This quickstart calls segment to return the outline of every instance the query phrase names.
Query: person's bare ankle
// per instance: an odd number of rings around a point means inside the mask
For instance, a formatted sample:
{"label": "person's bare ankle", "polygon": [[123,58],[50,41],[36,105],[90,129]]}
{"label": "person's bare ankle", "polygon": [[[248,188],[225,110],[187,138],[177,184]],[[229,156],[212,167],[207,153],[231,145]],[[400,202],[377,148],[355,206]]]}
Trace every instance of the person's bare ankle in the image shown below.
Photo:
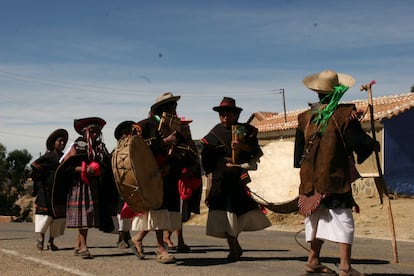
{"label": "person's bare ankle", "polygon": [[316,267],[314,266],[320,265],[320,260],[318,258],[314,258],[312,259],[308,259],[307,264],[311,266],[312,267]]}

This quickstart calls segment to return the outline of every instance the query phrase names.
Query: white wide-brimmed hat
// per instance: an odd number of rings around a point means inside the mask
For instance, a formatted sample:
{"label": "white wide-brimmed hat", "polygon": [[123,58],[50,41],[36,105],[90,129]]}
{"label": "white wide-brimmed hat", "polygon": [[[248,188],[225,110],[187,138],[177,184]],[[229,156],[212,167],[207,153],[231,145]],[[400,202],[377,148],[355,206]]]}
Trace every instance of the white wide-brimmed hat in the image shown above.
{"label": "white wide-brimmed hat", "polygon": [[303,80],[303,84],[308,88],[316,92],[328,94],[334,91],[334,87],[340,85],[344,85],[350,88],[355,84],[355,80],[352,76],[345,74],[336,72],[332,70],[324,70],[322,72],[307,76]]}
{"label": "white wide-brimmed hat", "polygon": [[170,92],[166,92],[157,97],[155,103],[151,106],[151,110],[154,110],[160,106],[163,105],[167,103],[173,102],[177,102],[180,98],[180,96],[175,96]]}

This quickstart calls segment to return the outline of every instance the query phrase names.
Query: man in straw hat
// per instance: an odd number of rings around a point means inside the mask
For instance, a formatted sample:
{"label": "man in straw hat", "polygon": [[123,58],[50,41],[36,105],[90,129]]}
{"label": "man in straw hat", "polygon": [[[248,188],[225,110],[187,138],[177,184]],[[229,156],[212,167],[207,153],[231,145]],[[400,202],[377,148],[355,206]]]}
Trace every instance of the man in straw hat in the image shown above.
{"label": "man in straw hat", "polygon": [[370,136],[364,132],[358,119],[360,113],[356,111],[355,104],[338,104],[341,98],[347,90],[356,83],[352,76],[329,70],[325,71],[305,77],[303,83],[309,89],[318,93],[319,102],[312,105],[310,109],[298,115],[298,125],[295,143],[295,167],[300,167],[299,208],[305,218],[305,231],[306,239],[310,244],[310,251],[305,269],[307,273],[320,273],[336,275],[336,272],[320,263],[320,251],[325,239],[339,244],[340,258],[339,275],[363,275],[351,267],[351,251],[354,235],[354,222],[351,208],[358,208],[352,196],[351,183],[360,177],[354,165],[353,151],[357,156],[357,162],[362,163],[378,147]]}
{"label": "man in straw hat", "polygon": [[[139,133],[149,146],[159,166],[163,180],[163,200],[160,209],[150,210],[145,212],[134,220],[132,226],[132,231],[139,231],[131,240],[131,248],[135,255],[140,259],[145,259],[142,243],[145,236],[151,231],[155,231],[157,242],[157,261],[164,264],[173,263],[177,262],[174,255],[170,254],[164,246],[164,238],[163,234],[164,230],[173,231],[182,227],[180,209],[180,199],[178,187],[178,181],[180,178],[182,169],[192,165],[194,161],[183,152],[178,152],[176,145],[180,145],[185,140],[181,133],[174,128],[173,125],[180,126],[180,120],[176,114],[177,102],[181,96],[175,96],[170,92],[166,92],[157,97],[155,102],[151,107],[150,116],[136,124]],[[169,118],[167,123],[163,124],[165,118]]]}
{"label": "man in straw hat", "polygon": [[55,251],[59,249],[54,243],[54,238],[64,234],[65,226],[65,217],[55,217],[53,214],[51,204],[51,195],[55,172],[59,164],[59,160],[63,155],[63,150],[65,147],[68,140],[68,132],[64,129],[57,129],[51,133],[47,139],[46,144],[47,152],[40,157],[31,164],[32,171],[31,176],[33,180],[33,187],[32,196],[36,196],[35,203],[35,232],[40,234],[39,235],[36,246],[38,250],[44,250],[44,240],[46,231],[49,229],[49,238],[47,246],[47,250]]}
{"label": "man in straw hat", "polygon": [[[229,246],[229,253],[227,257],[228,261],[238,261],[242,255],[243,251],[238,240],[239,234],[243,231],[254,231],[261,230],[271,225],[270,221],[264,215],[256,202],[250,197],[246,184],[250,182],[248,169],[255,169],[256,162],[259,158],[263,154],[257,140],[257,129],[249,124],[237,122],[242,109],[236,106],[235,99],[228,97],[224,97],[219,106],[212,107],[214,111],[218,112],[220,123],[215,126],[201,141],[203,145],[202,156],[202,165],[211,180],[211,186],[206,197],[206,203],[209,209],[206,230],[207,235],[226,239]],[[233,158],[235,150],[238,158]],[[249,163],[253,164],[250,168]]]}

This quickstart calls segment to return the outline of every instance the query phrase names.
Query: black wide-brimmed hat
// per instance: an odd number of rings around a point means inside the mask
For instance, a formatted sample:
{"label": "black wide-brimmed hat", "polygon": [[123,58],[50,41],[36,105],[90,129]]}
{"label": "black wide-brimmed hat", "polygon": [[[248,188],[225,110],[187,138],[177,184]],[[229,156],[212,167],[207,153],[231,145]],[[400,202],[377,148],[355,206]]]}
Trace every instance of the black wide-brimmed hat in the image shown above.
{"label": "black wide-brimmed hat", "polygon": [[47,139],[46,144],[46,148],[49,150],[53,150],[55,141],[59,138],[62,138],[66,144],[68,140],[68,131],[67,131],[64,129],[57,129],[51,133]]}
{"label": "black wide-brimmed hat", "polygon": [[131,129],[133,124],[135,124],[135,122],[133,121],[127,120],[129,121],[124,121],[119,124],[118,125],[115,129],[114,134],[114,135],[117,141],[118,140],[122,137],[123,134],[127,133],[131,133]]}
{"label": "black wide-brimmed hat", "polygon": [[218,112],[225,111],[236,112],[240,113],[243,109],[239,107],[236,106],[236,100],[230,97],[224,97],[219,106],[217,106],[213,107],[213,110]]}
{"label": "black wide-brimmed hat", "polygon": [[74,127],[77,133],[81,134],[82,136],[84,133],[84,129],[91,126],[95,126],[101,130],[105,126],[106,122],[106,121],[101,118],[97,117],[86,117],[88,118],[76,119],[74,121]]}

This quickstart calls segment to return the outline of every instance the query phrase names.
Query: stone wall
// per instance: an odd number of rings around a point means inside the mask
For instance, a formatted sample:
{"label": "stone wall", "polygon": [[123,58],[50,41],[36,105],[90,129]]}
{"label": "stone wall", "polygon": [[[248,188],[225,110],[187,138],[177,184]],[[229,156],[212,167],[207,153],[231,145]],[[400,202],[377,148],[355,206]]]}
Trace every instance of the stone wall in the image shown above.
{"label": "stone wall", "polygon": [[374,197],[378,197],[378,192],[373,178],[361,178],[352,183],[353,196],[358,197],[366,197],[370,198]]}

